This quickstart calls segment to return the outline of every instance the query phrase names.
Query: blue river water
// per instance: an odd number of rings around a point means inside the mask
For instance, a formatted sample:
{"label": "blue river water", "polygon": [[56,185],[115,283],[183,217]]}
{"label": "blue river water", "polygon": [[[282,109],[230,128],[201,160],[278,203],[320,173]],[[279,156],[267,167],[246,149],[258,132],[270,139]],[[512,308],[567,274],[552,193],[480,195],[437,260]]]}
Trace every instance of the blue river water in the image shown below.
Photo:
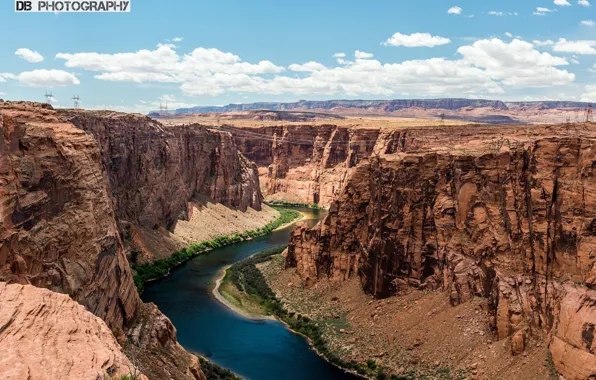
{"label": "blue river water", "polygon": [[[291,228],[286,228],[263,237],[217,249],[199,256],[173,271],[169,277],[147,285],[142,298],[146,302],[154,302],[166,316],[170,318],[177,330],[179,342],[189,351],[201,354],[213,362],[249,380],[299,380],[328,379],[332,380],[357,379],[354,375],[347,374],[322,359],[312,351],[304,338],[291,332],[282,324],[274,320],[256,321],[250,320],[238,315],[214,299],[211,292],[216,279],[223,267],[244,259],[256,253],[283,244],[287,244]],[[299,209],[307,215],[308,224],[314,225],[325,215],[323,210]]]}

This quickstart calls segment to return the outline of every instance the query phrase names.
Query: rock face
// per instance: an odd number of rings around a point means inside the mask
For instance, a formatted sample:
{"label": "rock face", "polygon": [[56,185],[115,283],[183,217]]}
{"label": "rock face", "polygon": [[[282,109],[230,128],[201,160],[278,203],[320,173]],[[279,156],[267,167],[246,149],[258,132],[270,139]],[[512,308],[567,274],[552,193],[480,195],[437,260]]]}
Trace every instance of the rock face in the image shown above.
{"label": "rock face", "polygon": [[248,159],[255,162],[259,168],[261,190],[267,200],[278,200],[314,204],[329,205],[335,194],[339,192],[350,170],[364,158],[369,157],[373,152],[380,133],[380,129],[354,129],[329,125],[317,126],[305,125],[253,128],[223,127],[232,134],[239,149]]}
{"label": "rock face", "polygon": [[[1,102],[0,110],[0,281],[11,283],[28,284],[67,294],[105,322],[117,338],[124,344],[125,334],[134,331],[145,339],[135,349],[139,351],[135,363],[151,378],[177,378],[204,379],[195,356],[189,354],[177,344],[174,326],[152,305],[144,305],[140,300],[133,282],[132,274],[118,230],[113,200],[119,195],[112,196],[108,170],[103,166],[104,159],[94,137],[72,124],[69,118],[45,105],[21,102]],[[149,211],[150,218],[137,220],[167,221],[167,211],[162,214]],[[157,366],[155,356],[146,350],[150,348],[159,351],[161,365]],[[121,202],[118,207],[130,212],[136,207]],[[217,195],[220,187],[214,186],[213,191]],[[53,329],[52,323],[45,328]]]}
{"label": "rock face", "polygon": [[110,112],[72,111],[59,112],[81,129],[93,135],[98,142],[103,164],[108,174],[110,190],[122,236],[132,236],[127,241],[135,241],[134,250],[143,252],[145,259],[159,257],[181,248],[174,242],[168,242],[168,231],[173,231],[178,219],[187,220],[191,212],[192,202],[203,199],[219,203],[244,211],[249,207],[260,211],[262,198],[259,188],[257,167],[239,153],[234,142],[229,134],[197,126],[164,127],[156,121],[144,116]]}
{"label": "rock face", "polygon": [[139,374],[124,353],[104,321],[87,311],[83,306],[72,300],[69,296],[34,287],[30,285],[8,284],[0,282],[0,343],[2,347],[2,355],[0,359],[0,373],[3,379],[17,380],[24,379],[90,379],[103,378],[109,375],[117,377],[134,373]]}
{"label": "rock face", "polygon": [[[586,378],[585,374],[596,376],[590,330],[596,321],[593,313],[594,299],[590,287],[596,286],[596,258],[594,254],[596,213],[596,184],[594,164],[596,160],[595,128],[591,125],[576,125],[575,129],[566,127],[536,127],[530,134],[512,127],[493,129],[492,136],[488,127],[472,131],[464,127],[451,129],[451,137],[441,137],[442,131],[427,132],[425,141],[414,149],[405,144],[398,150],[404,153],[385,154],[362,163],[354,169],[338,199],[332,203],[329,214],[321,224],[310,230],[303,224],[293,231],[286,259],[287,265],[294,267],[308,286],[323,276],[339,281],[358,275],[365,290],[377,297],[392,296],[407,286],[446,290],[453,305],[465,302],[476,296],[489,298],[493,315],[491,322],[499,339],[511,337],[513,354],[521,353],[532,336],[543,333],[552,338],[551,350],[556,367],[568,378]],[[575,363],[570,366],[569,357],[585,357],[587,364]],[[448,150],[440,144],[449,145],[450,139],[455,146]]]}
{"label": "rock face", "polygon": [[120,330],[131,322],[140,301],[133,283],[132,274],[122,247],[110,198],[107,189],[107,177],[100,164],[100,152],[92,136],[57,117],[54,111],[29,104],[0,103],[0,221],[0,280],[12,283],[31,284],[69,295],[107,323],[110,328]]}

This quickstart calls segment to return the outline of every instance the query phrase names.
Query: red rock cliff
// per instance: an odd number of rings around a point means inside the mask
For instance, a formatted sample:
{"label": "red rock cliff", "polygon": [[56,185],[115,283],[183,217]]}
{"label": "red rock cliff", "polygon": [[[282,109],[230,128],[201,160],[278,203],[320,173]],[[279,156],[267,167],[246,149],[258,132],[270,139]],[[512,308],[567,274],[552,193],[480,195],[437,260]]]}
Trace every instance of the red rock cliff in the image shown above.
{"label": "red rock cliff", "polygon": [[231,132],[240,151],[249,159],[255,162],[259,168],[261,189],[267,200],[281,200],[291,202],[318,204],[325,206],[329,205],[335,194],[339,192],[349,171],[364,158],[370,156],[373,151],[380,132],[378,129],[361,129],[340,127],[332,125],[315,126],[311,125],[285,126],[253,128],[245,128],[224,126],[223,130]]}
{"label": "red rock cliff", "polygon": [[[451,129],[451,137],[444,135],[444,131],[417,132],[419,144],[401,147],[407,152],[372,158],[355,168],[338,199],[332,203],[329,214],[321,224],[310,230],[303,224],[294,230],[286,258],[287,265],[294,266],[308,286],[324,276],[339,281],[358,275],[365,290],[378,297],[392,296],[407,286],[446,290],[453,304],[464,302],[475,296],[486,297],[491,301],[493,316],[491,322],[500,340],[512,336],[512,353],[520,353],[532,335],[546,333],[551,342],[551,350],[556,368],[568,378],[581,379],[596,375],[596,361],[592,332],[596,323],[596,280],[596,257],[593,252],[596,245],[596,142],[594,125],[541,127],[525,130],[520,127],[500,127],[492,131],[486,126],[475,131],[465,127]],[[506,139],[498,134],[511,133]]]}
{"label": "red rock cliff", "polygon": [[[45,105],[22,102],[0,102],[0,281],[33,285],[69,295],[105,322],[122,344],[126,333],[130,334],[134,342],[135,365],[152,378],[204,378],[196,357],[187,353],[176,341],[176,330],[169,320],[161,314],[154,305],[143,304],[139,299],[118,230],[110,189],[107,170],[103,164],[101,152],[94,137],[71,123],[69,119]],[[158,364],[150,351],[161,352],[161,360]],[[133,194],[142,195],[141,189],[134,189]],[[117,205],[126,209],[126,203]],[[145,160],[157,159],[146,156]]]}

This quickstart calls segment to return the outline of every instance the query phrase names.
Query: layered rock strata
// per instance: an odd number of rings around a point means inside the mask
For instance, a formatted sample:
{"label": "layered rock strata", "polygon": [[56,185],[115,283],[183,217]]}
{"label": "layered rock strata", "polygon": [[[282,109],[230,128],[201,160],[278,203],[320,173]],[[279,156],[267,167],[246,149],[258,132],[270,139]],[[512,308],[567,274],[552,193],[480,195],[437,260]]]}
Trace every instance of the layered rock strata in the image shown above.
{"label": "layered rock strata", "polygon": [[[430,132],[416,149],[402,145],[401,153],[381,154],[363,162],[354,169],[337,200],[332,203],[327,218],[312,230],[301,224],[293,231],[286,259],[287,265],[296,268],[306,285],[313,285],[321,276],[340,281],[358,275],[365,290],[379,298],[395,295],[408,286],[446,290],[453,305],[465,302],[474,297],[489,298],[493,317],[490,322],[499,340],[510,337],[513,354],[521,353],[532,337],[544,334],[549,341],[555,367],[566,377],[578,379],[596,375],[592,328],[595,323],[596,302],[591,287],[596,286],[596,257],[593,252],[596,241],[595,222],[596,182],[594,170],[596,160],[595,127],[591,125],[537,127],[533,132],[509,127],[510,135],[502,136],[503,129],[472,131],[463,127],[451,129],[453,137],[444,140]],[[447,149],[440,144],[459,139],[460,145]]]}
{"label": "layered rock strata", "polygon": [[[67,294],[105,322],[123,345],[131,331],[143,338],[136,347],[141,349],[133,363],[151,378],[203,378],[196,357],[187,353],[177,344],[174,326],[154,306],[142,304],[133,283],[132,274],[118,230],[117,220],[109,178],[99,146],[92,135],[76,127],[68,118],[45,105],[21,102],[0,102],[0,281],[46,288],[55,292]],[[159,350],[162,365],[155,367],[155,357],[148,353],[149,349]],[[57,318],[48,319],[47,330],[59,328]],[[121,203],[117,206],[128,210],[132,208]],[[26,339],[21,339],[22,345],[30,344]]]}
{"label": "layered rock strata", "polygon": [[128,359],[106,324],[68,296],[32,286],[15,284],[9,285],[0,281],[0,342],[3,354],[0,360],[0,373],[3,379],[90,379],[125,376],[131,374],[140,375],[140,371]]}

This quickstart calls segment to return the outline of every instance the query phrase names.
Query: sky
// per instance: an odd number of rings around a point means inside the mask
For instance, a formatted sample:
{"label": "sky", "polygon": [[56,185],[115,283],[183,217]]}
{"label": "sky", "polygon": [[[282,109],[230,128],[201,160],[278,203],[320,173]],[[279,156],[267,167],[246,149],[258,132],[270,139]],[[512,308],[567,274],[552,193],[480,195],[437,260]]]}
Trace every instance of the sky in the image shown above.
{"label": "sky", "polygon": [[199,0],[131,0],[131,13],[15,13],[13,0],[3,0],[0,5],[2,41],[0,48],[0,99],[43,101],[46,91],[52,92],[54,107],[71,107],[73,95],[80,95],[82,108],[116,110],[145,113],[167,103],[169,109],[203,105],[257,102],[338,99],[389,99],[458,97],[509,100],[547,100],[596,101],[596,0],[455,0],[327,1]]}

